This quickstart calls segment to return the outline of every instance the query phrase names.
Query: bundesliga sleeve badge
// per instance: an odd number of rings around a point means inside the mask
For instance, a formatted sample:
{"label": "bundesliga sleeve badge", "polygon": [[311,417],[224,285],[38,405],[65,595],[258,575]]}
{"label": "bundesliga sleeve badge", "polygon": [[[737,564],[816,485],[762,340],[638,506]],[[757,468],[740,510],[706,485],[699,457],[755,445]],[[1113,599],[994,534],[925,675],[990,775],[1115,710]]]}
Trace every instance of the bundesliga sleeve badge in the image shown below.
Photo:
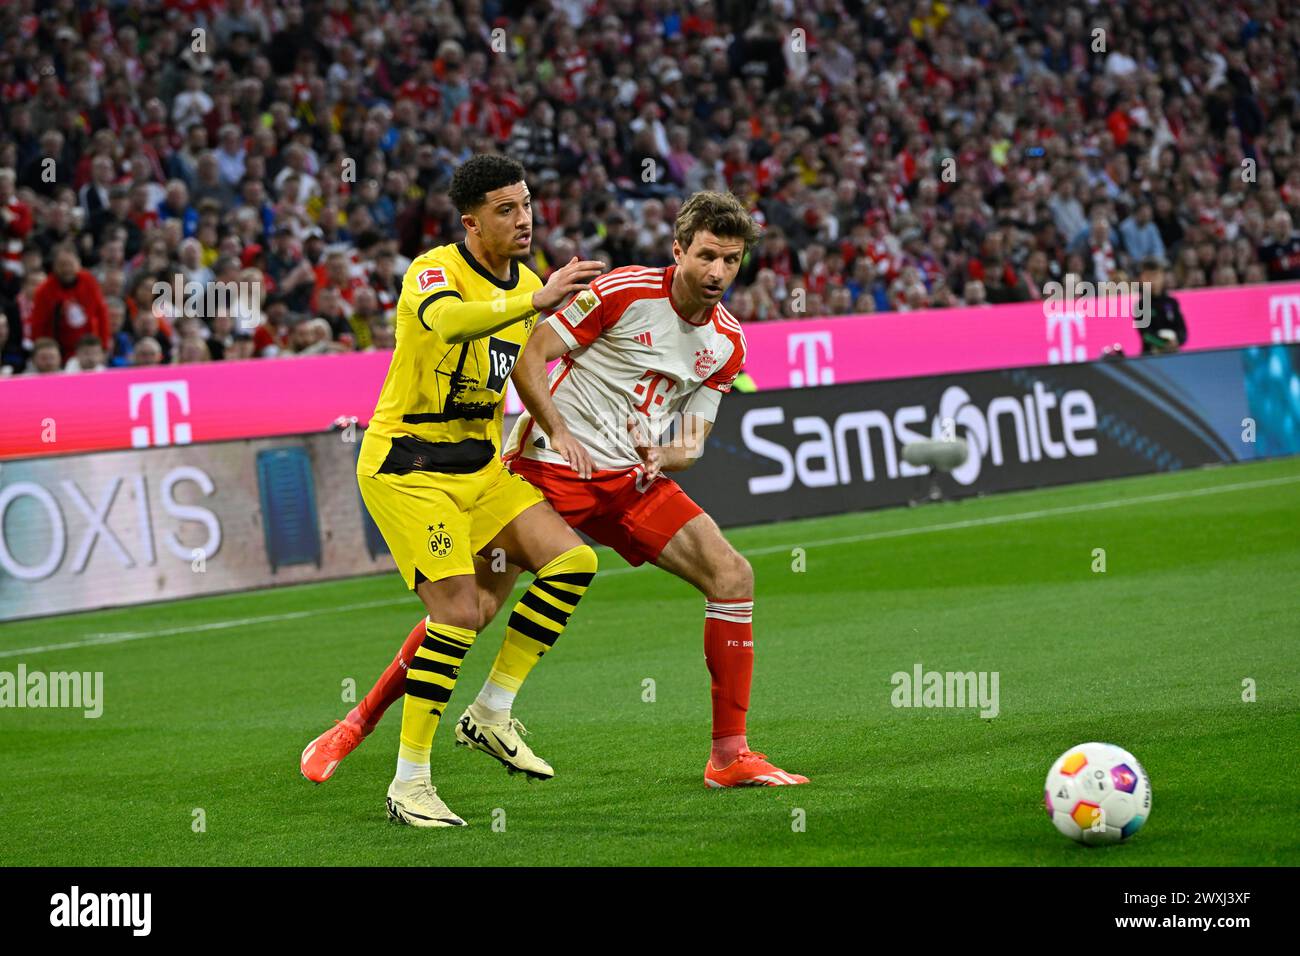
{"label": "bundesliga sleeve badge", "polygon": [[580,293],[560,314],[564,322],[571,327],[575,327],[600,304],[600,300],[594,292],[588,289]]}
{"label": "bundesliga sleeve badge", "polygon": [[443,268],[429,268],[420,273],[418,279],[419,291],[423,293],[433,289],[447,286],[447,283]]}

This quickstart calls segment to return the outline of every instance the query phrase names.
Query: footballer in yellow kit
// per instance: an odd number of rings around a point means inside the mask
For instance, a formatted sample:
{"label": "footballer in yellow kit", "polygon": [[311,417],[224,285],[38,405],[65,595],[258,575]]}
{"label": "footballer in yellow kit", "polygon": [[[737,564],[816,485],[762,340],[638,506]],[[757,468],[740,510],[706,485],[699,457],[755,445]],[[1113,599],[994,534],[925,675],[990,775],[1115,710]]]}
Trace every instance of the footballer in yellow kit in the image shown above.
{"label": "footballer in yellow kit", "polygon": [[475,573],[473,556],[524,510],[546,499],[529,482],[511,475],[500,460],[505,385],[534,323],[533,314],[490,334],[459,342],[447,342],[427,319],[442,299],[488,303],[541,289],[542,283],[530,269],[511,260],[511,279],[503,281],[488,273],[463,243],[435,248],[414,260],[404,279],[396,316],[396,349],[375,411],[366,431],[356,469],[365,503],[384,535],[407,586],[413,590],[418,582]]}
{"label": "footballer in yellow kit", "polygon": [[[466,654],[484,623],[478,588],[508,592],[513,575],[491,574],[483,556],[498,553],[535,576],[507,622],[505,639],[482,691],[457,723],[456,740],[534,778],[549,779],[554,771],[523,742],[511,707],[523,680],[564,629],[596,572],[596,556],[531,484],[507,471],[500,459],[504,395],[508,379],[539,314],[582,292],[604,263],[576,259],[554,270],[545,284],[521,262],[531,251],[532,207],[522,165],[504,156],[486,154],[472,157],[455,171],[449,191],[466,233],[463,242],[441,246],[416,258],[405,275],[397,309],[396,348],[358,459],[357,474],[362,496],[406,583],[420,597],[429,615],[382,678],[380,691],[387,696],[405,695],[396,775],[387,793],[388,818],[417,827],[461,826],[466,822],[450,810],[431,783],[430,752],[434,735]],[[315,783],[328,779],[341,759],[363,739],[364,715],[350,716],[306,746],[299,761],[303,774]]]}

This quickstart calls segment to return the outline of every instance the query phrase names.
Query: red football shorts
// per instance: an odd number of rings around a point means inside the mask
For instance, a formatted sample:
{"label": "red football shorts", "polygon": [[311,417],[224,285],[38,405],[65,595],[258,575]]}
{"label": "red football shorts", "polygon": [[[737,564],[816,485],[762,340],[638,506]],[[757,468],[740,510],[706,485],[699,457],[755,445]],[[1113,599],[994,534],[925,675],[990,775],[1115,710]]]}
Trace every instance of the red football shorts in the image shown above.
{"label": "red football shorts", "polygon": [[540,490],[555,510],[571,525],[599,543],[612,548],[632,566],[655,561],[668,542],[682,526],[704,511],[671,479],[662,474],[641,491],[642,468],[594,471],[591,479],[581,479],[568,466],[516,457],[507,462],[508,467]]}

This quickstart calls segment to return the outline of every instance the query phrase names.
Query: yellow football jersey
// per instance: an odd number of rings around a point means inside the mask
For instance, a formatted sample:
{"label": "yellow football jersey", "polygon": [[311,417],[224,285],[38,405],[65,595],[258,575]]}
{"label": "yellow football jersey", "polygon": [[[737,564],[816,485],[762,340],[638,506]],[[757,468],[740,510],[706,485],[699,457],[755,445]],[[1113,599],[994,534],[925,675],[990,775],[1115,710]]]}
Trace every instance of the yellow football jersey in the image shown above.
{"label": "yellow football jersey", "polygon": [[454,296],[466,302],[497,302],[541,289],[544,283],[526,266],[512,261],[510,280],[497,279],[462,243],[437,247],[416,258],[406,272],[396,310],[394,354],[358,462],[357,474],[368,475],[411,467],[419,470],[464,473],[478,470],[500,454],[505,392],[509,376],[535,323],[535,314],[493,333],[458,344],[447,343],[435,330],[430,311],[436,302]]}

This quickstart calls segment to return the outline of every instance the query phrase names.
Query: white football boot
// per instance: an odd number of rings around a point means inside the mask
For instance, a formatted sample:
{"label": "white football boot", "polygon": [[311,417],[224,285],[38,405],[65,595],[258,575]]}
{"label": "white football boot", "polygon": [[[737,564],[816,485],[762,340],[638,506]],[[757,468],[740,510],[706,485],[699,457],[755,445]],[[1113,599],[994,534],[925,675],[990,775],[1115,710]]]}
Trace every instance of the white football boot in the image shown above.
{"label": "white football boot", "polygon": [[436,789],[426,777],[412,782],[404,782],[394,779],[387,792],[387,812],[390,819],[401,824],[419,827],[442,827],[465,826],[466,822],[451,811],[444,801],[437,794]]}
{"label": "white football boot", "polygon": [[484,752],[498,760],[512,773],[525,773],[529,779],[549,780],[555,775],[552,767],[534,753],[530,747],[521,739],[521,735],[529,733],[520,721],[508,716],[504,721],[492,723],[484,722],[476,704],[471,704],[456,724],[455,735],[457,745]]}

